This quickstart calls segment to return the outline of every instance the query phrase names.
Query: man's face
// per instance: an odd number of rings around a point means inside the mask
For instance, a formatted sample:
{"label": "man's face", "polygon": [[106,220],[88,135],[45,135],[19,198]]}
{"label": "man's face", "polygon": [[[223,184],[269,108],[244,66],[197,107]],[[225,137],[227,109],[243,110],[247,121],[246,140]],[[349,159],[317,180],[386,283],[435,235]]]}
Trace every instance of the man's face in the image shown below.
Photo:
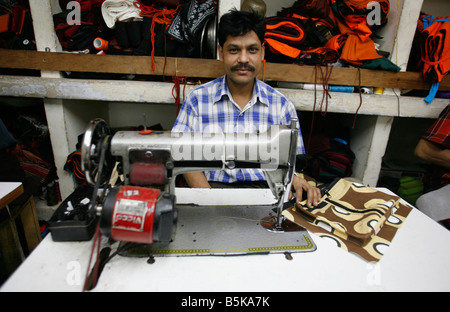
{"label": "man's face", "polygon": [[237,36],[235,37],[229,36],[223,46],[223,47],[219,45],[219,55],[220,59],[224,64],[225,74],[227,75],[229,83],[232,83],[236,85],[245,85],[251,83],[253,84],[254,79],[260,72],[263,66],[264,54],[264,47],[254,31],[252,31],[242,36]]}

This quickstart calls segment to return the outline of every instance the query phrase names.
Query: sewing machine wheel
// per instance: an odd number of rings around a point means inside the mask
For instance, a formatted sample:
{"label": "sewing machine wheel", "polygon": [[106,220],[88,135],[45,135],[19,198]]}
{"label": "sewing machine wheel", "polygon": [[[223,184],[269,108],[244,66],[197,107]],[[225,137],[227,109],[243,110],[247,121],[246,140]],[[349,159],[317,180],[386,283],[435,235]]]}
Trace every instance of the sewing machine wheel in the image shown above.
{"label": "sewing machine wheel", "polygon": [[88,183],[95,184],[98,178],[100,178],[99,184],[102,185],[108,181],[115,162],[109,151],[110,134],[110,130],[104,120],[98,118],[91,121],[85,132],[81,150],[81,165],[82,169],[85,173],[86,179]]}

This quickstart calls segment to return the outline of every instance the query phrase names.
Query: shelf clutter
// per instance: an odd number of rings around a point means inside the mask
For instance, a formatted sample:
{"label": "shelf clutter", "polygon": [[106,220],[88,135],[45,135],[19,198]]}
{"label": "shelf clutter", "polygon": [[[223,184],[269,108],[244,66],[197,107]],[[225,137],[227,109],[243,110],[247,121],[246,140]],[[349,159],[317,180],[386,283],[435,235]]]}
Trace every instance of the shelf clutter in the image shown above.
{"label": "shelf clutter", "polygon": [[[216,59],[216,31],[218,14],[216,1],[119,1],[123,8],[114,0],[101,1],[80,1],[80,21],[74,21],[72,16],[74,8],[68,5],[69,1],[60,1],[62,12],[53,15],[55,32],[63,51],[72,53],[51,53],[1,50],[1,68],[58,71],[62,72],[69,78],[128,79],[137,76],[138,80],[154,80],[157,75],[163,81],[172,81],[172,76],[211,79],[223,74],[220,64]],[[267,64],[263,79],[267,81],[299,82],[321,86],[354,86],[355,92],[359,92],[360,87],[429,90],[434,80],[420,73],[420,64],[415,64],[413,72],[399,72],[400,68],[387,58],[390,52],[376,50],[376,45],[372,38],[377,36],[376,31],[389,22],[386,18],[389,8],[389,0],[379,1],[381,15],[378,22],[368,23],[376,7],[368,6],[368,1],[359,2],[355,7],[352,1],[311,0],[307,1],[296,1],[291,7],[281,9],[276,16],[267,18],[266,52]],[[450,82],[441,71],[440,91],[450,91]],[[200,11],[195,20],[189,17],[190,11]],[[101,41],[106,44],[102,47],[94,43]],[[93,57],[98,53],[103,54],[102,58]],[[3,48],[15,48],[10,45],[2,45]],[[121,56],[134,56],[127,59]],[[315,66],[321,66],[320,72]],[[373,69],[378,71],[374,76]]]}

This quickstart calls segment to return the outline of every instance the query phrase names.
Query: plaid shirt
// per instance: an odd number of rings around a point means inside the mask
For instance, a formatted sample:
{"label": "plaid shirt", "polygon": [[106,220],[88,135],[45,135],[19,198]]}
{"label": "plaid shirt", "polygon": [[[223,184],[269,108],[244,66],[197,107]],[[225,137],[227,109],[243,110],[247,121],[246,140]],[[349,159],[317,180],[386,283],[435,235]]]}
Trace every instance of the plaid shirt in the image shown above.
{"label": "plaid shirt", "polygon": [[[294,105],[279,92],[256,78],[255,85],[252,98],[242,111],[233,100],[226,83],[226,76],[222,76],[197,88],[190,93],[185,100],[172,130],[174,132],[234,133],[248,133],[265,132],[273,125],[289,125],[291,118],[298,118]],[[221,171],[206,171],[205,175],[209,181],[231,182],[244,181],[256,181],[265,180],[263,172],[259,169],[240,169],[230,170],[226,169]],[[304,154],[304,144],[300,130],[296,154]]]}
{"label": "plaid shirt", "polygon": [[440,114],[438,118],[431,127],[427,130],[423,136],[423,139],[436,143],[440,145],[445,148],[450,149],[450,103]]}
{"label": "plaid shirt", "polygon": [[[446,149],[450,149],[450,103],[440,114],[438,118],[430,127],[424,134],[422,137],[425,140],[436,143]],[[438,168],[436,167],[432,173],[427,179],[431,185],[436,184],[439,186],[442,186],[450,183],[450,172],[446,169],[440,167]]]}

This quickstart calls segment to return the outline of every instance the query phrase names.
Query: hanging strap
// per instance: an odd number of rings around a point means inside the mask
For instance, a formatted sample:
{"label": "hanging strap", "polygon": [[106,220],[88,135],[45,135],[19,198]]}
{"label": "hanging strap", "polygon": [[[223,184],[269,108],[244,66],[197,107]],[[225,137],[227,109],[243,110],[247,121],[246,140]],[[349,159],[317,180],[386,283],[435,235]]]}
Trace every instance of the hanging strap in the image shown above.
{"label": "hanging strap", "polygon": [[430,104],[434,99],[436,95],[439,88],[439,84],[440,83],[437,82],[433,83],[429,93],[427,97],[423,100],[427,103]]}
{"label": "hanging strap", "polygon": [[433,15],[428,15],[423,18],[422,19],[424,27],[425,30],[427,28],[434,23],[439,22],[450,22],[450,18],[444,18],[436,20],[432,20],[434,19]]}

